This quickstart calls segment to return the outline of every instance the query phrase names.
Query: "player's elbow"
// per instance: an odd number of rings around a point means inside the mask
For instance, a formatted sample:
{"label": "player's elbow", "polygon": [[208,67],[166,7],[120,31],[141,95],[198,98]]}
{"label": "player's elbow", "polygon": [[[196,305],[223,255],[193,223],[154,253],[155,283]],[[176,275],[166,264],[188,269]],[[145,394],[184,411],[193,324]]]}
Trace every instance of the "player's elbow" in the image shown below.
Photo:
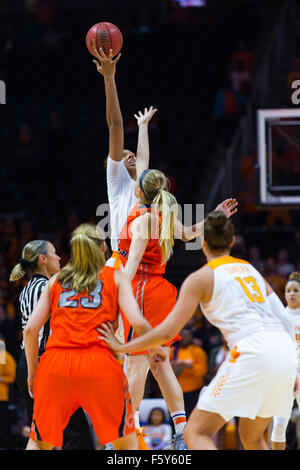
{"label": "player's elbow", "polygon": [[38,331],[36,327],[35,327],[29,323],[28,322],[24,329],[24,334],[23,332],[24,338],[25,340],[30,337],[32,337],[38,335]]}
{"label": "player's elbow", "polygon": [[161,324],[161,338],[163,343],[165,343],[169,341],[177,335],[177,332],[175,327]]}

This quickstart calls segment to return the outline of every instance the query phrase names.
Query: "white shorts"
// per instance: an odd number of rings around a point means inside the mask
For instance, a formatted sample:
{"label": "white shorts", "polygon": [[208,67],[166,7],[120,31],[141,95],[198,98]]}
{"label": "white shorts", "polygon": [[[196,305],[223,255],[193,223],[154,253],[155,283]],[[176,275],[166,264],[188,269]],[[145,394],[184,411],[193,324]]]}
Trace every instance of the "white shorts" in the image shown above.
{"label": "white shorts", "polygon": [[218,414],[228,421],[234,417],[242,417],[252,419],[258,417],[267,418],[275,415],[289,418],[292,409],[294,397],[293,392],[296,374],[297,359],[295,346],[288,334],[284,330],[261,331],[239,341],[236,347],[228,355],[210,384],[202,389],[197,405],[198,409]]}

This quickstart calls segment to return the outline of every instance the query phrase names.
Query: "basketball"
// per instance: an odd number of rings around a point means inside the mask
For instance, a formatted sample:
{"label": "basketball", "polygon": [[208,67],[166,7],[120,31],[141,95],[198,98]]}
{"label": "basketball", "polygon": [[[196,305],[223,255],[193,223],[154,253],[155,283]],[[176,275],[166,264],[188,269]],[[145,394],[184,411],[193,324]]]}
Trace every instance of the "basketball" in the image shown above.
{"label": "basketball", "polygon": [[89,51],[92,55],[96,56],[93,50],[92,40],[95,40],[96,48],[98,52],[101,47],[106,55],[110,54],[108,53],[111,48],[113,56],[117,55],[120,51],[122,47],[123,43],[123,36],[118,27],[111,23],[107,22],[101,22],[92,26],[89,30],[86,36],[86,44]]}

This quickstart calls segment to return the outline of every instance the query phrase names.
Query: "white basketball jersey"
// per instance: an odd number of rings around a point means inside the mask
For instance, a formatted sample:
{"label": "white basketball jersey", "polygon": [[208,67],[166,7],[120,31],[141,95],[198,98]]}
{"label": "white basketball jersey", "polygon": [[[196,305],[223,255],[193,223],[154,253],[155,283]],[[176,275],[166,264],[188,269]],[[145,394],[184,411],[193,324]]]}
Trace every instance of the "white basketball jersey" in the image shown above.
{"label": "white basketball jersey", "polygon": [[266,287],[263,277],[260,274],[251,264],[246,261],[228,256],[222,256],[207,263],[212,268],[214,273],[214,285],[212,297],[210,302],[201,304],[203,312],[208,321],[219,328],[230,348],[234,348],[237,342],[241,339],[255,332],[265,329],[283,329],[283,326],[279,319],[273,314],[267,298]]}
{"label": "white basketball jersey", "polygon": [[132,208],[136,204],[137,200],[134,191],[135,181],[130,176],[124,164],[123,160],[117,162],[108,157],[106,173],[107,175],[107,186],[108,198],[110,209],[111,242],[112,251],[118,251],[118,240],[122,229]]}

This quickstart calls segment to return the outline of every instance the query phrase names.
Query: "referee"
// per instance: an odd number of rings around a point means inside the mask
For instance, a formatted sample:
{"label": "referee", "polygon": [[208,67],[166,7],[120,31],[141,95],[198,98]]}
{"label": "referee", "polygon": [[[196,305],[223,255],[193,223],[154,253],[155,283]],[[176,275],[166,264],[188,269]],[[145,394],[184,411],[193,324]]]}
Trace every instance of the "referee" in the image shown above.
{"label": "referee", "polygon": [[[52,275],[60,271],[60,257],[56,254],[55,247],[50,242],[43,240],[34,240],[26,244],[22,252],[22,256],[17,264],[12,271],[10,277],[10,281],[15,281],[27,275],[31,278],[23,289],[19,297],[23,331],[44,287]],[[90,432],[89,425],[83,410],[80,407],[72,416],[64,432],[64,437],[63,450],[94,450],[94,444]],[[21,352],[16,373],[16,382],[25,399],[25,404],[30,426],[32,422],[34,401],[28,393],[27,378],[28,373],[27,368],[27,364],[23,341],[21,347]],[[46,343],[50,333],[50,318],[41,330],[39,334],[39,359],[45,350]]]}

